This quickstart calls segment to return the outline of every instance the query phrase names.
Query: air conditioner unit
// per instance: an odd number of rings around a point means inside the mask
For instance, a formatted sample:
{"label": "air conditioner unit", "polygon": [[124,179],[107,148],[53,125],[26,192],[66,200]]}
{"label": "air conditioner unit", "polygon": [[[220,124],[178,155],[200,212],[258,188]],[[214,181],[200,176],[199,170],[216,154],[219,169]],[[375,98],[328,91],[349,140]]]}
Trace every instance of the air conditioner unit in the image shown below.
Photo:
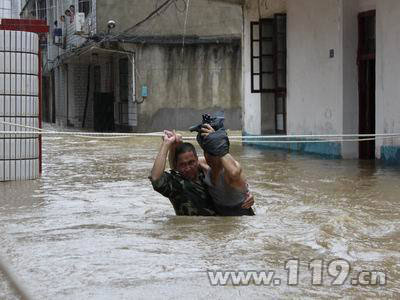
{"label": "air conditioner unit", "polygon": [[85,13],[81,12],[77,12],[75,16],[75,34],[79,35],[84,33],[85,19]]}

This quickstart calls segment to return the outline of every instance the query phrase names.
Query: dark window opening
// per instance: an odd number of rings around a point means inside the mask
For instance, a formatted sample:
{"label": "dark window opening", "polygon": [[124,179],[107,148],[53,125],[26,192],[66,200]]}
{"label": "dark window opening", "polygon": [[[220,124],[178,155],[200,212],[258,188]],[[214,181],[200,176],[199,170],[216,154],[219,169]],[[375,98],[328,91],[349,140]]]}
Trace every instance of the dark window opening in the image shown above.
{"label": "dark window opening", "polygon": [[91,11],[91,0],[79,0],[78,5],[79,12],[81,12],[85,13],[85,18]]}

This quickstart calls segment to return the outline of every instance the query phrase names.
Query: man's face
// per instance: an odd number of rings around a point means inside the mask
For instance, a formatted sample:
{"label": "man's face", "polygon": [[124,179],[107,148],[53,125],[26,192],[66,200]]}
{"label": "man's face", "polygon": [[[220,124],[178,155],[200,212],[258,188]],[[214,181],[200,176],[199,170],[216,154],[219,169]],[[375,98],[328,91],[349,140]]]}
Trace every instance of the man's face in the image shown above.
{"label": "man's face", "polygon": [[197,179],[198,174],[198,170],[199,164],[198,159],[194,154],[194,153],[190,151],[190,152],[183,153],[178,156],[177,161],[177,170],[181,175],[190,180],[194,180]]}

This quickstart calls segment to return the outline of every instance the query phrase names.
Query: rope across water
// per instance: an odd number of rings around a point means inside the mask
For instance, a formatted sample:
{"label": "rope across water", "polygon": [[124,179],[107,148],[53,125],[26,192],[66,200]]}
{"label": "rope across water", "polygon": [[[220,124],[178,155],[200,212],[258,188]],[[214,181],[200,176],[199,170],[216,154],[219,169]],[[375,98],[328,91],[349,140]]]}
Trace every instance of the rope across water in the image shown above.
{"label": "rope across water", "polygon": [[[388,133],[384,134],[331,134],[309,135],[274,135],[252,136],[229,136],[230,142],[253,143],[251,142],[264,143],[316,143],[343,142],[350,142],[369,141],[381,139],[387,139],[400,138],[400,133]],[[90,132],[68,131],[52,131],[5,121],[0,121],[1,124],[8,125],[14,127],[29,129],[31,131],[0,131],[0,135],[14,135],[25,136],[29,135],[56,136],[71,136],[87,138],[120,138],[143,137],[163,137],[163,132],[145,133],[110,133]],[[184,136],[183,140],[195,140],[196,136]]]}

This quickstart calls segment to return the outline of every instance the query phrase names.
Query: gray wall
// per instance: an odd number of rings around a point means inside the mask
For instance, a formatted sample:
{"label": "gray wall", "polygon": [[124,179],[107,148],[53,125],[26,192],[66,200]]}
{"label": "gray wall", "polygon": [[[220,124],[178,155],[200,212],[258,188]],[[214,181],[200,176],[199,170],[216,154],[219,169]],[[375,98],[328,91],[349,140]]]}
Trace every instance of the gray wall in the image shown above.
{"label": "gray wall", "polygon": [[216,44],[186,45],[182,55],[182,45],[141,45],[136,48],[136,95],[139,96],[142,85],[148,86],[149,95],[143,104],[138,105],[138,131],[159,131],[166,128],[184,130],[196,123],[201,121],[201,114],[205,112],[225,111],[227,129],[241,129],[241,56],[240,41],[234,44]]}
{"label": "gray wall", "polygon": [[[400,73],[400,28],[398,18],[400,11],[400,2],[396,0],[387,0],[385,1],[377,1],[376,14],[377,28],[376,37],[377,41],[376,58],[376,128],[376,133],[396,133],[400,132],[400,103],[399,99]],[[386,140],[377,140],[377,156],[381,157],[381,145],[399,148],[399,139],[390,139]]]}
{"label": "gray wall", "polygon": [[[241,7],[237,5],[204,0],[191,0],[188,12],[186,35],[210,36],[221,35],[235,35],[240,36],[242,25],[242,16]],[[96,0],[97,28],[97,33],[107,32],[107,21],[111,19],[117,22],[117,26],[112,33],[117,33],[130,27],[140,21],[154,10],[158,2],[158,6],[165,1],[149,0],[120,0],[116,1],[104,0]],[[175,5],[173,3],[166,11],[149,21],[131,34],[150,35],[182,35],[184,31],[184,26],[186,13],[185,8],[184,1],[178,0]]]}

